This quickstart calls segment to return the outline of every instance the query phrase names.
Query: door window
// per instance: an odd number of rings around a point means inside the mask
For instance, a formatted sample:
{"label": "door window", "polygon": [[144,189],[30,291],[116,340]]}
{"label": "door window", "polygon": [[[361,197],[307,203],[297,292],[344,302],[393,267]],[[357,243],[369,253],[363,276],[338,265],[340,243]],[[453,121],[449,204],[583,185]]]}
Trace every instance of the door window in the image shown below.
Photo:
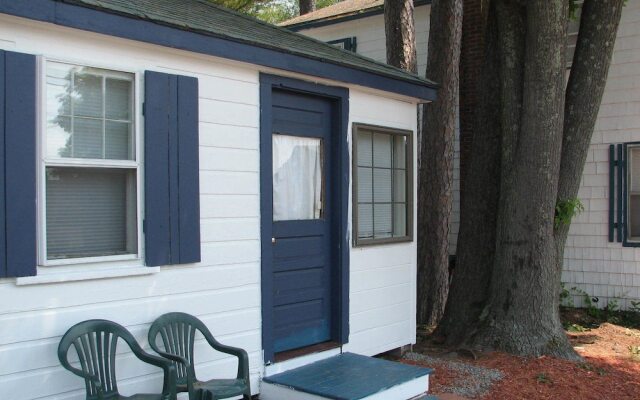
{"label": "door window", "polygon": [[308,220],[322,218],[323,204],[322,139],[276,134],[272,136],[273,180],[273,221],[294,220]]}

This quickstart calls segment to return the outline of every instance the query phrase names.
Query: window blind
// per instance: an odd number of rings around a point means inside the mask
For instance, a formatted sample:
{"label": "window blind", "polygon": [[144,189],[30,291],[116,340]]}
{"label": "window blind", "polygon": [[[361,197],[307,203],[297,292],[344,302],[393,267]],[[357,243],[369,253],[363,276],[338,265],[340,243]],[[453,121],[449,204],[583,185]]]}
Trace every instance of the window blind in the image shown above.
{"label": "window blind", "polygon": [[135,210],[136,206],[136,196],[135,171],[126,169],[50,167],[46,168],[46,203],[47,259],[60,259],[128,254],[135,254],[137,251]]}

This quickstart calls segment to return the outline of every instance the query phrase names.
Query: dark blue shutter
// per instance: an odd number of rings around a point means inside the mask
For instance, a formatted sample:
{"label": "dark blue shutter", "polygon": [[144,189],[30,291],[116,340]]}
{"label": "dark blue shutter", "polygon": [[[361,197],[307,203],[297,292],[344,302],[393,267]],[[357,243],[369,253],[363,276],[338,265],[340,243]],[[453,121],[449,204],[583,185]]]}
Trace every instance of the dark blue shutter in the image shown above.
{"label": "dark blue shutter", "polygon": [[198,118],[198,82],[196,78],[146,71],[145,76],[145,220],[145,243],[146,265],[151,266],[200,262],[199,185]]}
{"label": "dark blue shutter", "polygon": [[2,137],[0,141],[0,206],[0,277],[9,277],[32,276],[36,274],[36,235],[36,56],[4,51],[0,51],[0,133]]}

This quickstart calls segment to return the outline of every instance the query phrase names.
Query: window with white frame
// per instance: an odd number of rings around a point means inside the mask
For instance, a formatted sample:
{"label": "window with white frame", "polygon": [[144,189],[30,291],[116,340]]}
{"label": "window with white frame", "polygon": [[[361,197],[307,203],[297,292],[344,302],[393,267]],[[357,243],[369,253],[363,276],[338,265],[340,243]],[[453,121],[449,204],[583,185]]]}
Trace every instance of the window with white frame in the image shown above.
{"label": "window with white frame", "polygon": [[412,240],[412,161],[411,132],[400,130],[358,124],[354,126],[354,186],[353,195],[354,245],[377,244]]}
{"label": "window with white frame", "polygon": [[41,176],[40,211],[44,225],[41,235],[41,264],[50,264],[86,261],[104,261],[137,257],[139,249],[139,187],[140,169],[138,136],[135,124],[135,74],[48,61],[44,64],[45,80],[43,87],[46,109],[44,127],[41,137]]}

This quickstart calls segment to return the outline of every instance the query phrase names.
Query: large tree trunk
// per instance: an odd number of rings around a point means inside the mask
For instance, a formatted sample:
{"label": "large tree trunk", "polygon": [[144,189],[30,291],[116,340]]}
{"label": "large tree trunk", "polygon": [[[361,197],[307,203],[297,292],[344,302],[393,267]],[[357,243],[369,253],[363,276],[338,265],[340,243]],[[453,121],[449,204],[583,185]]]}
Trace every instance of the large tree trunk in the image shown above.
{"label": "large tree trunk", "polygon": [[[566,93],[562,153],[557,201],[561,202],[577,197],[583,171],[606,82],[616,36],[624,0],[585,0],[582,9],[579,34]],[[558,284],[560,281],[565,245],[570,225],[559,225],[555,231],[557,266],[556,272]]]}
{"label": "large tree trunk", "polygon": [[[494,78],[500,64],[498,44],[499,36],[494,2],[487,12],[486,32],[483,65],[479,76],[467,75],[475,80],[479,80],[479,101],[474,123],[472,150],[465,177],[465,195],[461,198],[460,223],[456,261],[444,314],[437,328],[436,335],[445,339],[448,346],[461,346],[475,330],[481,313],[485,307],[494,260],[496,226],[499,192],[501,131],[499,124],[500,97],[495,94],[500,92],[500,81]],[[462,84],[469,85],[470,81]]]}
{"label": "large tree trunk", "polygon": [[418,188],[418,294],[417,317],[418,323],[431,326],[437,324],[443,314],[449,287],[449,230],[452,205],[453,159],[459,88],[459,65],[462,19],[462,0],[433,0],[431,6],[431,19],[429,37],[426,77],[440,84],[436,101],[425,106],[422,129],[423,136],[420,145],[420,162]]}
{"label": "large tree trunk", "polygon": [[451,345],[468,344],[527,355],[550,354],[572,359],[578,358],[568,342],[558,317],[561,264],[568,226],[554,226],[555,204],[576,196],[607,75],[623,0],[585,0],[576,53],[566,94],[564,85],[567,2],[538,0],[526,2],[507,0],[491,0],[487,32],[482,91],[484,96],[473,143],[471,164],[467,176],[467,192],[462,204],[457,266],[447,307],[439,331]]}
{"label": "large tree trunk", "polygon": [[417,63],[414,18],[413,14],[414,8],[413,0],[385,0],[384,9],[386,44],[386,51],[387,63],[410,72],[417,73]]}
{"label": "large tree trunk", "polygon": [[[519,115],[511,116],[504,114],[505,120],[516,125],[503,125],[501,190],[496,239],[496,253],[487,313],[474,340],[475,344],[501,349],[512,353],[533,355],[552,354],[567,357],[575,356],[560,322],[558,300],[559,284],[556,280],[555,245],[553,232],[564,112],[564,83],[565,49],[557,43],[565,43],[568,12],[568,1],[533,0],[522,6],[507,2],[500,21],[512,21],[501,35],[514,34],[519,37],[524,26],[525,41],[516,40],[514,48],[504,48],[506,60],[524,60],[522,74],[518,70],[519,65],[503,84],[504,99],[522,97]],[[513,109],[512,105],[503,102],[503,107]]]}
{"label": "large tree trunk", "polygon": [[315,11],[316,7],[315,0],[299,0],[299,3],[300,15],[304,15],[309,13]]}

